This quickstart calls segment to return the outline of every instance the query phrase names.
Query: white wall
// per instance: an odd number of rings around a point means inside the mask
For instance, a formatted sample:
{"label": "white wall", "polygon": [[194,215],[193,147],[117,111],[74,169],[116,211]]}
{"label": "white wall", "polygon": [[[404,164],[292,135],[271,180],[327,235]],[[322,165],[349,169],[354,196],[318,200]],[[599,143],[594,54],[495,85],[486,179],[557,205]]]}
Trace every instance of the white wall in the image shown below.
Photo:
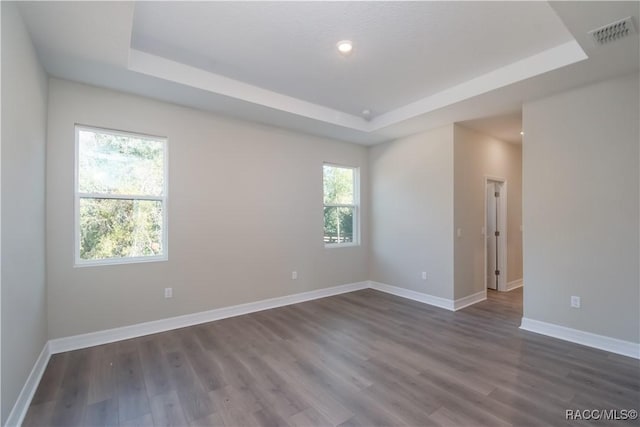
{"label": "white wall", "polygon": [[[372,147],[369,154],[371,189],[371,232],[370,278],[375,281],[449,299],[453,298],[453,124],[437,129]],[[427,271],[427,281],[421,280],[422,271]]]}
{"label": "white wall", "polygon": [[522,146],[514,144],[507,143],[459,125],[454,125],[454,193],[455,229],[461,228],[462,233],[460,237],[455,236],[455,299],[461,298],[484,290],[485,262],[484,258],[485,238],[480,232],[484,225],[485,207],[485,176],[501,177],[507,180],[507,282],[522,279],[522,233],[520,229],[522,222]]}
{"label": "white wall", "polygon": [[[360,247],[325,249],[323,242],[322,161],[361,167],[362,207],[368,205],[367,152],[365,147],[226,118],[195,110],[118,92],[52,79],[50,83],[47,173],[47,236],[49,337],[54,338],[110,328],[359,281],[367,280],[367,237],[365,233]],[[169,142],[169,262],[73,268],[74,123],[166,136]],[[164,287],[174,287],[174,299],[163,299]],[[367,230],[367,209],[362,209],[362,228]],[[292,270],[298,271],[298,280],[291,281]]]}
{"label": "white wall", "polygon": [[[524,105],[523,116],[525,134],[523,147],[524,243],[524,317],[633,342],[640,342],[639,209],[639,115],[639,76],[636,74],[567,92]],[[582,298],[582,309],[570,308],[570,298],[573,294]]]}
{"label": "white wall", "polygon": [[2,189],[1,260],[2,306],[1,409],[1,425],[5,422],[14,403],[47,339],[46,322],[45,258],[45,158],[47,78],[37,59],[35,51],[15,4],[2,1],[2,46],[2,133],[1,185]]}

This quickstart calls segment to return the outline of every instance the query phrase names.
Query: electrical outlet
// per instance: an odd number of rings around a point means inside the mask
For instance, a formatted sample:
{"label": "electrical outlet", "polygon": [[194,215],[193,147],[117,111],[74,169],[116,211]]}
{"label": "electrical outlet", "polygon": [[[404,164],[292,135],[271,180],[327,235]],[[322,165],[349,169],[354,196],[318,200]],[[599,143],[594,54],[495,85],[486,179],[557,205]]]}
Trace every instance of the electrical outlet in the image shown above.
{"label": "electrical outlet", "polygon": [[457,228],[457,237],[461,237],[462,235],[462,228]]}
{"label": "electrical outlet", "polygon": [[574,308],[580,308],[581,306],[581,298],[578,296],[571,296],[571,307]]}
{"label": "electrical outlet", "polygon": [[426,272],[422,272],[421,276],[422,278],[422,280],[427,280],[427,274]]}
{"label": "electrical outlet", "polygon": [[164,297],[167,298],[172,298],[173,296],[173,289],[171,288],[165,288],[164,291]]}
{"label": "electrical outlet", "polygon": [[292,280],[297,280],[298,276],[298,275],[297,271],[293,271],[291,275]]}

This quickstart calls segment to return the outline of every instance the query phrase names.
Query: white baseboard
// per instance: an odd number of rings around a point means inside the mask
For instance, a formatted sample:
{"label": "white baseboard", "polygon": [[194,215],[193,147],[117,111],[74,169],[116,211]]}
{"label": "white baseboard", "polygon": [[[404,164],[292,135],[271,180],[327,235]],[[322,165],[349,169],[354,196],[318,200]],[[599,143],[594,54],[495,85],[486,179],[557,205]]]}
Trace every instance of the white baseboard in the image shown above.
{"label": "white baseboard", "polygon": [[232,306],[147,322],[100,331],[49,340],[50,350],[52,354],[84,348],[142,336],[227,318],[302,302],[355,291],[368,288],[370,282],[364,281],[321,289]]}
{"label": "white baseboard", "polygon": [[51,355],[48,341],[44,346],[33,367],[6,421],[5,427],[16,427],[21,425],[46,368]]}
{"label": "white baseboard", "polygon": [[465,297],[454,300],[453,305],[455,311],[459,310],[477,303],[483,301],[487,299],[487,293],[486,289],[476,293]]}
{"label": "white baseboard", "polygon": [[486,290],[455,300],[435,296],[428,294],[374,281],[370,281],[370,288],[383,292],[409,299],[434,306],[452,311],[456,311],[487,299]]}
{"label": "white baseboard", "polygon": [[453,311],[454,309],[454,302],[453,300],[435,296],[399,287],[373,281],[369,281],[369,287],[376,290],[398,296],[442,308]]}
{"label": "white baseboard", "polygon": [[255,312],[330,296],[370,288],[449,310],[455,311],[486,299],[486,290],[454,301],[452,300],[377,282],[365,281],[279,297],[243,304],[184,315],[105,330],[49,340],[49,347],[51,354],[75,350],[176,329]]}
{"label": "white baseboard", "polygon": [[587,346],[638,359],[640,359],[640,344],[583,331],[523,317],[521,324],[520,329],[560,339]]}
{"label": "white baseboard", "polygon": [[514,280],[510,282],[507,283],[506,287],[506,291],[511,291],[515,289],[519,288],[523,286],[523,280],[521,277],[520,279]]}

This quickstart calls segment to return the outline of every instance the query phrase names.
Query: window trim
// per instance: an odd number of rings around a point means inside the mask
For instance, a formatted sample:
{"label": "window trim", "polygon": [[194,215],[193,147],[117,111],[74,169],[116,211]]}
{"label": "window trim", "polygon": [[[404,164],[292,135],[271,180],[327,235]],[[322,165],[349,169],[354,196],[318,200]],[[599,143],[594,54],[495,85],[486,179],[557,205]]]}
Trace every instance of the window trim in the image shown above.
{"label": "window trim", "polygon": [[[85,267],[168,261],[168,174],[169,170],[168,147],[168,138],[155,135],[84,125],[75,122],[74,126],[75,144],[74,160],[74,267]],[[79,188],[79,132],[84,131],[131,137],[162,142],[163,146],[163,196],[154,196],[119,194],[87,193],[80,193]],[[80,258],[80,200],[83,198],[129,200],[149,200],[162,202],[163,220],[162,240],[163,254],[158,255],[139,257],[108,258],[96,260],[85,260]]]}
{"label": "window trim", "polygon": [[[324,207],[348,207],[354,209],[353,241],[346,243],[324,243],[324,247],[327,249],[343,248],[352,247],[357,247],[361,245],[360,236],[361,236],[360,229],[360,167],[329,162],[323,162],[322,177],[323,188],[322,193],[323,209],[324,211]],[[324,203],[324,166],[327,166],[346,169],[351,169],[353,173],[353,181],[354,188],[353,190],[354,204],[328,204]],[[323,219],[323,235],[324,233],[324,217]]]}

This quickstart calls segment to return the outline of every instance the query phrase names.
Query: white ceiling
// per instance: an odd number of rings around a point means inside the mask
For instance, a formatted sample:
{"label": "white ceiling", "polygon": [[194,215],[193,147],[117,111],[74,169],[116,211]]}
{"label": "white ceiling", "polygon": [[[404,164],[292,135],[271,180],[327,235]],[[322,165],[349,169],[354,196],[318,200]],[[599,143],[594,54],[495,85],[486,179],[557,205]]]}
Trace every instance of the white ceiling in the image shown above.
{"label": "white ceiling", "polygon": [[[142,2],[135,5],[132,44],[133,48],[277,92],[354,115],[360,115],[363,109],[370,109],[374,115],[387,112],[504,66],[572,40],[571,35],[546,2],[506,3],[418,2],[237,2],[194,3],[176,2]],[[353,40],[354,50],[346,57],[337,54],[336,43],[344,39]]]}
{"label": "white ceiling", "polygon": [[[638,25],[639,2],[338,2],[194,2],[176,3],[148,2],[20,2],[20,8],[46,70],[54,76],[138,94],[231,116],[369,145],[448,123],[492,117],[519,111],[523,102],[592,82],[639,70],[638,35],[602,47],[595,47],[586,36],[587,31],[631,15]],[[346,37],[354,40],[354,53],[345,59],[335,52],[335,42]],[[509,120],[482,121],[485,132],[497,136]],[[359,116],[363,108],[372,109],[374,118],[367,120]]]}

